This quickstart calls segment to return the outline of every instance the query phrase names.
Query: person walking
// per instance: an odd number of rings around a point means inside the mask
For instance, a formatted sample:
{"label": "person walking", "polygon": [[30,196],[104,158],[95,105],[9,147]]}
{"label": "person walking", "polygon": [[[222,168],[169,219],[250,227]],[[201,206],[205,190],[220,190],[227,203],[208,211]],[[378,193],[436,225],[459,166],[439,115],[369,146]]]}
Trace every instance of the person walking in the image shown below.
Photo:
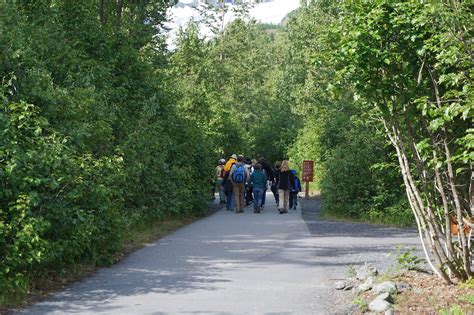
{"label": "person walking", "polygon": [[266,189],[267,181],[267,177],[263,171],[261,163],[256,163],[254,171],[250,176],[249,185],[253,189],[254,201],[254,213],[260,213],[261,209],[263,195]]}
{"label": "person walking", "polygon": [[[247,181],[245,184],[245,205],[246,207],[250,205],[254,200],[253,199],[252,188]],[[254,170],[255,169],[251,159],[250,158],[246,158],[245,161],[245,168],[248,175],[251,176]]]}
{"label": "person walking", "polygon": [[291,189],[294,184],[294,177],[289,167],[289,162],[286,160],[282,161],[281,166],[277,174],[277,185],[279,197],[279,202],[278,206],[280,214],[288,212],[289,200],[289,194]]}
{"label": "person walking", "polygon": [[224,172],[223,184],[223,188],[226,198],[226,209],[230,211],[233,211],[235,206],[235,199],[233,193],[233,184],[231,180],[230,179],[230,170]]}
{"label": "person walking", "polygon": [[226,202],[226,198],[224,193],[224,189],[223,185],[225,172],[224,171],[224,164],[226,163],[225,159],[219,159],[218,164],[215,169],[215,178],[216,178],[215,182],[215,186],[218,191],[220,204],[225,204]]}
{"label": "person walking", "polygon": [[224,166],[224,171],[226,172],[230,171],[231,168],[234,163],[236,163],[237,157],[237,155],[236,154],[232,154],[229,159]]}
{"label": "person walking", "polygon": [[299,177],[297,175],[297,171],[292,169],[291,171],[294,177],[294,183],[290,191],[289,204],[289,209],[297,210],[296,209],[296,208],[298,204],[298,193],[301,192],[301,185]]}
{"label": "person walking", "polygon": [[[267,177],[267,181],[270,181],[270,184],[272,184],[274,180],[274,178],[272,170],[270,166],[266,161],[264,157],[263,156],[259,158],[259,162],[262,166],[262,170],[266,176]],[[263,194],[261,208],[263,208],[266,202],[266,196],[267,186],[266,184]]]}
{"label": "person walking", "polygon": [[272,170],[271,168],[272,177],[273,179],[271,185],[271,190],[274,196],[275,201],[278,207],[279,203],[279,197],[277,183],[277,177],[281,166],[281,162],[280,161],[276,161]]}
{"label": "person walking", "polygon": [[244,165],[244,156],[239,156],[236,163],[232,166],[230,172],[229,177],[233,185],[233,193],[235,199],[236,209],[236,213],[244,213],[244,202],[245,184],[249,177]]}

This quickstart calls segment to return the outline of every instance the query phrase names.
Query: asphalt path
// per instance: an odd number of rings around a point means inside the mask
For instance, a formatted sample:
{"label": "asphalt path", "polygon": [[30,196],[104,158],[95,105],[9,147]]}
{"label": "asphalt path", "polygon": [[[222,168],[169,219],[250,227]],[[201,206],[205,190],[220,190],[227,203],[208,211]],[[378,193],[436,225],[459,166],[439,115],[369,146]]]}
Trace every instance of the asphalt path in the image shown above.
{"label": "asphalt path", "polygon": [[347,276],[349,267],[370,263],[383,270],[389,267],[394,258],[387,253],[394,252],[397,245],[409,246],[418,245],[416,231],[370,225],[324,221],[319,217],[320,201],[305,202],[303,214],[300,206],[286,214],[279,214],[272,198],[268,193],[266,207],[262,214],[254,214],[252,208],[246,208],[243,214],[222,210],[183,228],[144,248],[133,253],[119,263],[109,268],[100,269],[95,275],[71,286],[67,290],[53,295],[48,299],[21,311],[22,314],[341,314],[346,313],[350,305],[347,294],[333,289],[334,282]]}

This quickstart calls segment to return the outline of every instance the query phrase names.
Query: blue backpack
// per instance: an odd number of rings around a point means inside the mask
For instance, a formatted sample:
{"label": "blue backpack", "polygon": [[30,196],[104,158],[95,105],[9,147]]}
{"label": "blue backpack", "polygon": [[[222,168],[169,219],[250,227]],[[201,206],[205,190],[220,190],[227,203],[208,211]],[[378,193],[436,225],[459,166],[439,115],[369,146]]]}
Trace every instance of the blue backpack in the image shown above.
{"label": "blue backpack", "polygon": [[245,179],[245,169],[243,164],[237,164],[232,176],[233,182],[238,183],[243,183]]}
{"label": "blue backpack", "polygon": [[292,186],[291,192],[300,192],[301,190],[301,186],[300,181],[298,177],[299,176],[294,175],[294,181],[295,179],[294,186],[293,188]]}

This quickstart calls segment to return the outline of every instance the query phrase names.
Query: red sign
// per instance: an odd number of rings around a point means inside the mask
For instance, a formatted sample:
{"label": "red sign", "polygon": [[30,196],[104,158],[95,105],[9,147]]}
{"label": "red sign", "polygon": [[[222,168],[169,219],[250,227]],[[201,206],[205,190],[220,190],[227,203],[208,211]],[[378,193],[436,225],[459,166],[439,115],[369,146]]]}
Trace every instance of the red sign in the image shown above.
{"label": "red sign", "polygon": [[303,169],[302,178],[304,182],[313,182],[313,177],[314,161],[310,160],[306,160],[304,161],[303,162]]}

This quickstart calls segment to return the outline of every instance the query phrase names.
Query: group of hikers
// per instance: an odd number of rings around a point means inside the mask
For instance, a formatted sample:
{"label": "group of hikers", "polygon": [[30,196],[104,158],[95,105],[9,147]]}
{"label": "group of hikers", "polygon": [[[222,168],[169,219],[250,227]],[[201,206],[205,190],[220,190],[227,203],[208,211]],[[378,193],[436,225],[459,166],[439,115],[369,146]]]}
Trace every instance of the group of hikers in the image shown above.
{"label": "group of hikers", "polygon": [[244,213],[244,207],[253,203],[254,213],[260,213],[265,206],[267,189],[271,189],[280,214],[287,213],[289,209],[296,210],[298,194],[301,190],[301,184],[296,171],[289,168],[289,161],[276,162],[273,169],[262,156],[259,160],[247,158],[241,155],[232,154],[228,160],[223,159],[219,160],[215,173],[216,179],[216,187],[219,193],[220,203],[225,204],[227,210],[235,210],[236,213]]}

